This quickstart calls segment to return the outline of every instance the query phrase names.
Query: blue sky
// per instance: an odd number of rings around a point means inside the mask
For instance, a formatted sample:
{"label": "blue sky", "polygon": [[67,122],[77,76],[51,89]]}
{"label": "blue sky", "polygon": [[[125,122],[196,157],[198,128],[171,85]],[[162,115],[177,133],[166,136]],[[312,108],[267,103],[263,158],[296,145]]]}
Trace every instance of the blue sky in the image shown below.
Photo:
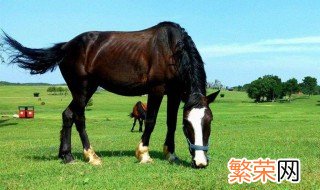
{"label": "blue sky", "polygon": [[[34,48],[48,47],[55,43],[66,41],[85,31],[96,30],[106,31],[111,30],[118,30],[127,31],[138,30],[149,27],[163,21],[173,21],[178,23],[186,29],[196,44],[205,62],[208,81],[220,80],[225,85],[229,86],[242,85],[266,74],[278,75],[284,81],[295,76],[300,82],[304,76],[315,76],[320,84],[320,1],[269,0],[265,1],[256,0],[248,1],[229,1],[225,0],[217,1],[139,1],[135,0],[131,1],[50,1],[46,0],[10,1],[0,0],[0,28],[26,46]],[[29,72],[12,65],[0,64],[0,81],[21,82],[36,82],[65,83],[58,68],[52,73],[47,73],[43,75],[29,75]]]}

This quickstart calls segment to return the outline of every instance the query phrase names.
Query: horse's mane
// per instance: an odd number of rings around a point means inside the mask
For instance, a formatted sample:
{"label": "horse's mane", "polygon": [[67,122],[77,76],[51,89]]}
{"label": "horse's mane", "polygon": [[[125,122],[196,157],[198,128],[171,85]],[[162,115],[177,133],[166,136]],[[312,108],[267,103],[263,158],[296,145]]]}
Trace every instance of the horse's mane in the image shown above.
{"label": "horse's mane", "polygon": [[178,24],[170,22],[162,22],[156,26],[172,26],[179,30],[181,37],[176,45],[176,49],[180,51],[178,52],[179,56],[179,71],[181,80],[184,84],[186,94],[187,92],[188,99],[186,102],[185,107],[198,107],[202,104],[201,97],[206,96],[206,74],[204,68],[204,63],[197,49],[195,44],[184,28],[183,28]]}

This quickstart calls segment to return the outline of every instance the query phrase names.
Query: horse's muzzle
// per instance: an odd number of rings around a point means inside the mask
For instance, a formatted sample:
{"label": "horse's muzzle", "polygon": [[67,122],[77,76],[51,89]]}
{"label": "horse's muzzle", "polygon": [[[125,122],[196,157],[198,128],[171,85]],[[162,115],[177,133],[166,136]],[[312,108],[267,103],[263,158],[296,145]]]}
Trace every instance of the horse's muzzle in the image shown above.
{"label": "horse's muzzle", "polygon": [[198,169],[202,169],[207,167],[209,163],[208,160],[205,162],[198,163],[194,160],[192,160],[191,165],[192,167]]}

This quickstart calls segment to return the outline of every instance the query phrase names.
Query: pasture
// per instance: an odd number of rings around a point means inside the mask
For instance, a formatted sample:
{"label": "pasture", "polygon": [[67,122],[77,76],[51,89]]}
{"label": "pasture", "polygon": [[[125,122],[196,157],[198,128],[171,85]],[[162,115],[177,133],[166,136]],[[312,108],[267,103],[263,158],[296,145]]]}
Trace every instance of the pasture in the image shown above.
{"label": "pasture", "polygon": [[[76,163],[65,165],[57,158],[59,143],[59,133],[61,129],[61,113],[69,103],[71,99],[71,95],[47,95],[47,86],[0,86],[0,141],[0,189],[151,189],[296,189],[316,189],[320,187],[320,118],[320,96],[313,96],[309,98],[304,96],[296,96],[296,100],[290,103],[253,103],[244,92],[225,92],[225,98],[218,97],[215,103],[211,104],[214,117],[210,139],[210,147],[209,151],[210,163],[206,169],[197,170],[190,167],[190,158],[185,137],[182,131],[182,112],[180,108],[176,136],[176,153],[181,160],[179,164],[170,164],[163,158],[162,149],[166,132],[166,96],[161,106],[156,125],[150,141],[150,154],[155,163],[140,165],[133,154],[142,134],[130,131],[133,120],[127,116],[138,99],[146,103],[146,96],[138,97],[123,97],[104,91],[93,94],[93,106],[86,111],[87,125],[87,131],[92,145],[103,162],[102,166],[95,167],[84,162],[82,154],[82,146],[77,132],[74,126],[72,133],[72,152],[76,159]],[[247,184],[228,184],[228,172],[227,163],[231,157],[237,158],[258,159],[258,157],[275,159],[284,158],[298,158],[301,162],[301,181],[298,185],[285,182],[278,184],[269,181],[265,184],[258,182]],[[17,112],[18,105],[35,105],[35,119],[16,119],[11,116]],[[41,101],[33,97],[33,92],[40,92]],[[45,105],[40,104],[45,101]]]}

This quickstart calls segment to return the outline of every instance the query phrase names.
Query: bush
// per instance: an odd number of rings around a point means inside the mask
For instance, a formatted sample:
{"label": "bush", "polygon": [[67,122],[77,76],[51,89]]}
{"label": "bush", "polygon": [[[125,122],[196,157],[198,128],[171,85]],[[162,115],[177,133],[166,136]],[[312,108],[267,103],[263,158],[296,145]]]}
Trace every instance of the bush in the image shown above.
{"label": "bush", "polygon": [[59,87],[51,86],[49,87],[48,87],[47,91],[49,95],[67,95],[68,93],[68,89],[67,87],[63,88],[65,87]]}
{"label": "bush", "polygon": [[93,100],[94,99],[90,98],[86,106],[86,109],[89,109],[87,108],[93,106]]}
{"label": "bush", "polygon": [[226,94],[220,94],[220,96],[222,99],[225,95]]}

